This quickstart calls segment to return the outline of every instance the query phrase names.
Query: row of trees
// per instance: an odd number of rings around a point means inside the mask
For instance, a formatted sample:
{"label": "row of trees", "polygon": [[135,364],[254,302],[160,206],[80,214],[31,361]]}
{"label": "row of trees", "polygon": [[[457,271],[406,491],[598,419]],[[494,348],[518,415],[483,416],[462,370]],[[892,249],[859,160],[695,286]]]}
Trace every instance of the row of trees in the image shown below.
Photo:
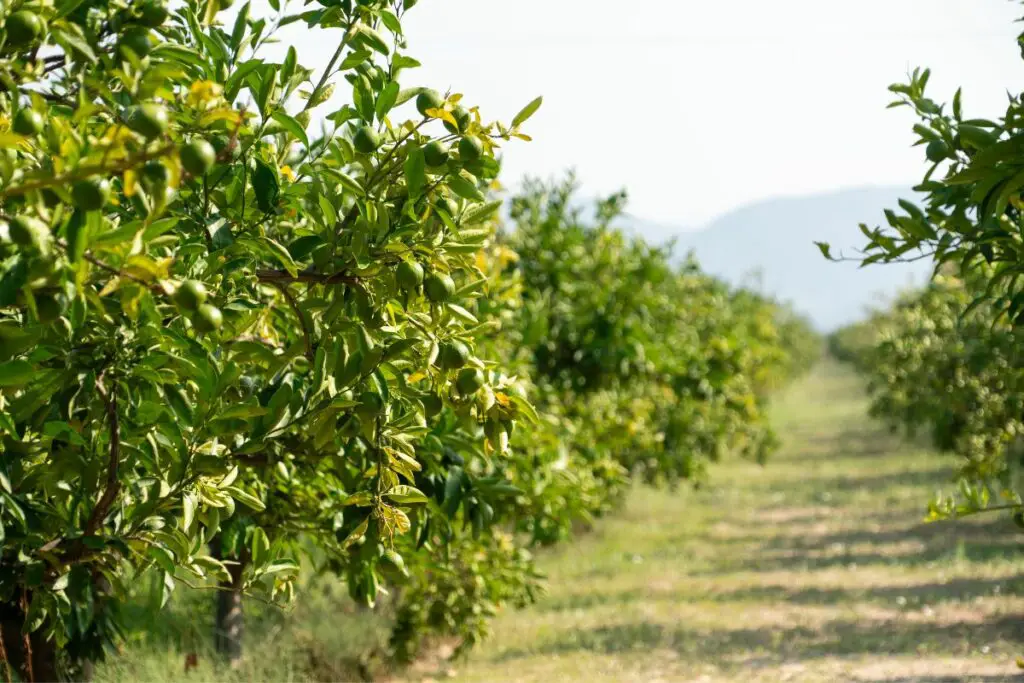
{"label": "row of trees", "polygon": [[[954,495],[941,495],[930,504],[933,518],[961,515],[992,509],[1010,510],[1021,520],[1022,484],[1019,474],[1024,414],[1024,357],[1020,354],[1024,316],[1024,198],[1024,97],[1009,92],[1007,109],[1000,119],[966,118],[959,89],[948,106],[926,96],[930,71],[917,69],[906,83],[889,87],[898,97],[893,107],[910,107],[918,119],[913,129],[929,163],[927,173],[916,189],[925,196],[921,206],[902,200],[898,209],[886,211],[887,227],[860,227],[869,241],[860,260],[866,265],[922,258],[935,260],[935,278],[925,290],[906,294],[888,310],[880,311],[868,321],[837,332],[830,341],[834,354],[855,363],[868,377],[873,398],[872,412],[897,428],[928,432],[937,447],[961,456],[960,487]],[[830,257],[828,245],[819,246]]]}
{"label": "row of trees", "polygon": [[[635,473],[656,483],[696,477],[709,461],[732,449],[763,460],[775,443],[762,412],[768,390],[805,368],[817,347],[806,324],[756,293],[733,290],[610,226],[624,198],[600,202],[591,225],[572,205],[572,184],[533,184],[511,203],[511,230],[497,229],[498,146],[515,140],[541,100],[528,103],[507,125],[487,120],[459,94],[405,87],[418,62],[408,54],[401,20],[415,0],[335,0],[293,9],[272,0],[268,16],[257,16],[246,3],[226,26],[220,0],[118,2],[114,0],[29,1],[0,7],[0,550],[0,657],[5,677],[44,681],[79,674],[119,635],[118,607],[147,574],[161,587],[153,609],[194,584],[220,586],[218,647],[233,659],[241,655],[243,594],[284,602],[293,598],[301,557],[346,579],[352,598],[371,606],[387,587],[398,610],[391,648],[399,658],[411,658],[426,633],[455,633],[466,648],[486,633],[486,619],[499,604],[532,600],[540,584],[527,549],[566,538],[574,525],[611,509]],[[294,47],[277,63],[263,54],[279,28],[298,21],[337,47],[321,73],[302,67]]]}

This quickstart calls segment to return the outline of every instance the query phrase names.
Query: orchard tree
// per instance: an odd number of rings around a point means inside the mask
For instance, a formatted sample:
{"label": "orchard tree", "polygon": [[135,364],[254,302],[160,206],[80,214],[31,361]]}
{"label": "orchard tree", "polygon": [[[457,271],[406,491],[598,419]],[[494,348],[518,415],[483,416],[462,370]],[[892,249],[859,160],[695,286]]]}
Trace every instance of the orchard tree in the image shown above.
{"label": "orchard tree", "polygon": [[[69,666],[98,657],[117,624],[111,617],[127,581],[146,571],[160,572],[167,596],[177,583],[215,580],[274,599],[289,599],[297,569],[295,532],[312,537],[348,580],[352,596],[372,603],[381,589],[381,573],[404,564],[395,542],[437,513],[414,485],[417,474],[453,441],[495,458],[505,454],[512,425],[531,409],[524,399],[493,401],[498,367],[474,353],[481,321],[469,311],[484,282],[473,258],[488,233],[472,227],[494,210],[482,191],[497,175],[496,151],[541,104],[536,99],[507,126],[486,121],[456,93],[401,87],[418,62],[407,54],[401,19],[414,1],[342,0],[296,11],[272,1],[270,16],[254,16],[246,3],[228,26],[219,21],[227,2],[28,0],[0,6],[0,433],[0,612],[4,663],[28,680],[51,680]],[[278,28],[297,22],[337,47],[321,73],[301,66],[294,46],[276,63],[263,52]]]}
{"label": "orchard tree", "polygon": [[[877,379],[876,410],[912,426],[930,425],[937,444],[965,456],[960,501],[948,498],[932,503],[935,516],[966,514],[988,507],[992,490],[1010,508],[1020,509],[1022,493],[1013,458],[1017,441],[1020,399],[1017,376],[1021,366],[1015,350],[1024,318],[1024,137],[1024,93],[1009,92],[1007,108],[1000,118],[971,118],[965,115],[960,89],[946,105],[928,97],[929,70],[916,69],[907,82],[889,86],[897,98],[890,106],[911,108],[918,120],[912,127],[929,167],[917,190],[925,196],[921,205],[901,199],[898,209],[886,211],[886,227],[860,227],[869,242],[857,260],[867,264],[932,258],[938,280],[917,299],[904,303],[880,321],[884,335],[872,351],[857,354],[857,362]],[[820,243],[824,256],[832,258],[828,244]],[[1024,51],[1024,34],[1017,41]]]}

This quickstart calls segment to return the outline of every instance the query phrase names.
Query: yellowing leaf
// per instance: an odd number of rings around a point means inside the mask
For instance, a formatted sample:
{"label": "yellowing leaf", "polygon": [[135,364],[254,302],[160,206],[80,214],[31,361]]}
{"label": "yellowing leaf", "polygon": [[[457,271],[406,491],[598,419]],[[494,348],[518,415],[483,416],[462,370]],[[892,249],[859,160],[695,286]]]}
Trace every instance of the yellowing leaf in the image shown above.
{"label": "yellowing leaf", "polygon": [[450,123],[457,128],[458,124],[451,113],[446,110],[438,108],[428,108],[426,111],[427,116],[444,120]]}
{"label": "yellowing leaf", "polygon": [[512,132],[510,135],[517,138],[529,142],[533,141],[531,136],[521,133],[516,132]]}
{"label": "yellowing leaf", "polygon": [[137,187],[137,174],[134,169],[128,169],[123,173],[124,194],[129,197],[135,194]]}
{"label": "yellowing leaf", "polygon": [[242,122],[242,114],[236,110],[228,108],[219,108],[203,114],[200,119],[199,124],[204,127],[223,120],[238,124]]}
{"label": "yellowing leaf", "polygon": [[190,105],[198,108],[220,97],[223,92],[223,87],[218,83],[207,80],[204,80],[193,83],[189,90],[188,101]]}
{"label": "yellowing leaf", "polygon": [[118,289],[121,283],[120,277],[116,276],[109,280],[101,290],[98,295],[100,297],[104,297],[110,295]]}
{"label": "yellowing leaf", "polygon": [[28,140],[23,136],[8,132],[5,132],[0,134],[0,149],[6,148],[17,147]]}

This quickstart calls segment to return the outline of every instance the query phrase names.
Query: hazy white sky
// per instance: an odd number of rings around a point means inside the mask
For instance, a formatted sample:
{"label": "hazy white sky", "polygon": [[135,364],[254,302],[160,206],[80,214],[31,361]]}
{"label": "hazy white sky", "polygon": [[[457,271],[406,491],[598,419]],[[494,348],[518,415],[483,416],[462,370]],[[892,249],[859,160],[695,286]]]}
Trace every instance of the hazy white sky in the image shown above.
{"label": "hazy white sky", "polygon": [[[932,96],[947,101],[957,86],[963,84],[966,114],[996,117],[1004,111],[1007,89],[1020,91],[1024,67],[1015,41],[1024,7],[1008,0],[778,0],[519,0],[421,0],[404,20],[412,54],[424,67],[407,72],[402,86],[427,85],[465,93],[467,103],[479,105],[485,117],[509,121],[522,105],[541,93],[546,103],[525,128],[535,141],[506,147],[504,181],[512,185],[525,174],[551,175],[575,166],[587,192],[609,192],[624,186],[631,194],[631,213],[653,221],[694,227],[718,214],[759,198],[870,184],[912,184],[923,171],[921,150],[910,148],[912,116],[908,109],[885,110],[891,96],[885,88],[917,65],[932,67]],[[304,32],[297,44],[302,64],[322,65],[336,44],[314,44]]]}

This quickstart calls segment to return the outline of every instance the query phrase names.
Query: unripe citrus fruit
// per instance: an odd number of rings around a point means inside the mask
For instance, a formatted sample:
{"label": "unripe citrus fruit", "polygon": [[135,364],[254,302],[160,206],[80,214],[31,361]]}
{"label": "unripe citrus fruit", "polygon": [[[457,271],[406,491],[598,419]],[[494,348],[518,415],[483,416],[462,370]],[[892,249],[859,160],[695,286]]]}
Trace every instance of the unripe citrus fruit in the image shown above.
{"label": "unripe citrus fruit", "polygon": [[355,133],[353,137],[353,145],[358,152],[365,154],[371,154],[380,146],[380,140],[378,134],[374,129],[368,126],[361,126]]}
{"label": "unripe citrus fruit", "polygon": [[130,111],[127,122],[129,128],[135,132],[149,139],[159,137],[167,130],[169,121],[166,109],[161,105],[154,103],[147,103],[133,107]]}
{"label": "unripe citrus fruit", "polygon": [[28,108],[22,108],[16,113],[12,122],[12,130],[19,135],[28,136],[35,136],[42,132],[44,127],[44,119],[39,113],[32,109]]}
{"label": "unripe citrus fruit", "polygon": [[11,47],[23,47],[34,42],[42,35],[44,29],[43,20],[36,14],[28,10],[21,10],[11,14],[7,19],[4,25],[7,39],[6,44]]}
{"label": "unripe citrus fruit", "polygon": [[77,207],[85,211],[91,211],[98,210],[104,207],[109,199],[110,193],[110,182],[106,179],[90,178],[76,182],[72,189],[72,197]]}
{"label": "unripe citrus fruit", "polygon": [[141,4],[139,14],[139,21],[144,25],[155,28],[163,24],[170,15],[164,3],[159,0],[147,0]]}
{"label": "unripe citrus fruit", "polygon": [[458,369],[464,367],[469,359],[469,348],[463,343],[457,340],[445,343],[440,348],[438,357],[441,369]]}
{"label": "unripe citrus fruit", "polygon": [[475,138],[465,137],[460,140],[458,146],[459,153],[462,160],[468,162],[478,161],[483,152],[483,147],[481,142]]}
{"label": "unripe citrus fruit", "polygon": [[52,239],[52,235],[49,226],[40,220],[30,216],[15,216],[9,223],[9,236],[14,243],[24,247],[31,247],[43,251],[47,250]]}
{"label": "unripe citrus fruit", "polygon": [[455,291],[455,286],[451,277],[443,273],[431,273],[425,280],[424,285],[426,294],[428,298],[435,302],[442,303],[451,298]]}
{"label": "unripe citrus fruit", "polygon": [[427,165],[431,167],[439,167],[444,165],[448,162],[450,154],[449,148],[442,142],[434,140],[423,147],[424,158]]}
{"label": "unripe citrus fruit", "polygon": [[444,104],[444,100],[438,92],[433,90],[428,90],[419,94],[416,99],[416,108],[422,116],[427,116],[427,109],[438,109],[442,108]]}
{"label": "unripe citrus fruit", "polygon": [[398,284],[404,291],[412,291],[419,287],[422,283],[424,279],[424,271],[421,265],[417,263],[408,261],[403,261],[397,266],[396,279]]}
{"label": "unripe citrus fruit", "polygon": [[173,297],[175,304],[184,310],[189,311],[197,310],[206,301],[208,294],[204,285],[200,282],[193,280],[185,280],[175,291]]}
{"label": "unripe citrus fruit", "polygon": [[182,165],[192,176],[201,176],[208,172],[215,162],[216,158],[216,153],[213,146],[205,140],[196,138],[182,147],[179,153]]}
{"label": "unripe citrus fruit", "polygon": [[420,399],[424,407],[425,415],[428,417],[432,417],[440,413],[444,406],[441,398],[436,393],[428,393]]}
{"label": "unripe citrus fruit", "polygon": [[151,161],[144,164],[141,170],[141,179],[144,186],[151,190],[155,188],[162,188],[166,187],[170,179],[170,173],[168,168],[162,163],[158,161]]}
{"label": "unripe citrus fruit", "polygon": [[938,140],[932,140],[927,146],[926,151],[926,155],[929,160],[936,163],[945,160],[949,154],[949,149],[945,142]]}
{"label": "unripe citrus fruit", "polygon": [[39,321],[44,324],[49,324],[58,318],[62,312],[62,308],[60,302],[57,297],[51,294],[40,293],[35,295],[35,299],[36,309]]}
{"label": "unripe citrus fruit", "polygon": [[456,134],[465,132],[468,128],[471,121],[471,115],[465,108],[458,106],[450,113],[457,123],[457,127],[446,121],[444,123],[445,128],[450,132]]}
{"label": "unripe citrus fruit", "polygon": [[147,56],[152,49],[153,44],[148,29],[140,27],[135,27],[126,31],[122,35],[119,42],[119,46],[123,54],[126,49],[130,51],[140,58]]}
{"label": "unripe citrus fruit", "polygon": [[483,386],[485,379],[482,372],[476,368],[464,368],[459,373],[456,380],[456,387],[460,393],[467,396],[473,394]]}
{"label": "unripe citrus fruit", "polygon": [[221,311],[217,308],[209,304],[202,304],[198,308],[192,318],[193,325],[199,333],[208,333],[220,329],[223,323],[223,317]]}

